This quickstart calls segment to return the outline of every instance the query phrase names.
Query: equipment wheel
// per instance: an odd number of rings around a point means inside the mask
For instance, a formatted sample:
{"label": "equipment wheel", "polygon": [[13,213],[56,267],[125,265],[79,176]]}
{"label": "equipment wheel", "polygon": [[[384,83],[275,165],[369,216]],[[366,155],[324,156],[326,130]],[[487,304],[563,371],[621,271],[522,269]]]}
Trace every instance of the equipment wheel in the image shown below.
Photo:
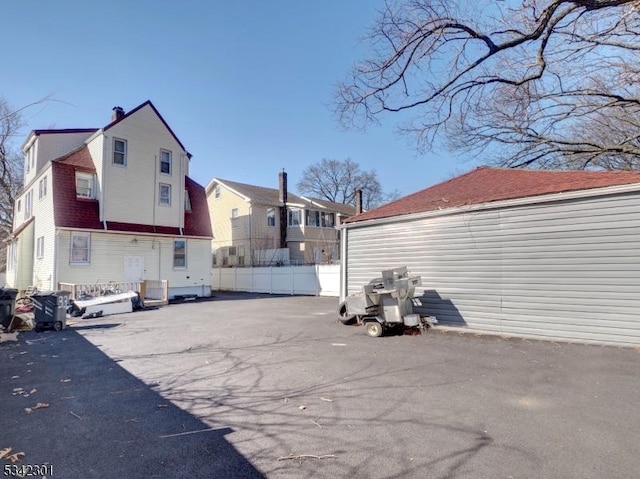
{"label": "equipment wheel", "polygon": [[383,332],[383,326],[377,321],[369,321],[365,323],[365,326],[366,332],[369,336],[374,337],[378,337],[382,336]]}
{"label": "equipment wheel", "polygon": [[59,331],[62,330],[63,326],[62,322],[60,321],[56,321],[55,323],[54,321],[53,327],[55,331]]}
{"label": "equipment wheel", "polygon": [[347,307],[346,302],[341,302],[338,308],[338,315],[339,321],[346,325],[350,325],[356,323],[356,315],[351,315],[347,314]]}

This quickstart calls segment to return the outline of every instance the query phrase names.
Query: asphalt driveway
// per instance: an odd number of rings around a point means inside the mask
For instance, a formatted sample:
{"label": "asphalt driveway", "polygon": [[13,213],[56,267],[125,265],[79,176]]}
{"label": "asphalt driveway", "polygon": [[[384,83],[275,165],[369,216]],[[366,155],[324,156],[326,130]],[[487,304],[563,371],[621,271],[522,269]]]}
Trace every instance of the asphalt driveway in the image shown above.
{"label": "asphalt driveway", "polygon": [[[629,478],[640,470],[640,354],[639,350],[470,335],[434,330],[419,336],[368,337],[360,327],[346,327],[334,321],[336,298],[292,297],[229,294],[216,296],[212,301],[171,305],[161,309],[82,322],[62,332],[22,333],[16,342],[0,342],[0,454],[8,448],[25,453],[21,463],[54,465],[54,477],[363,477]],[[49,406],[27,413],[24,409],[40,402]],[[11,463],[4,456],[1,466]]]}

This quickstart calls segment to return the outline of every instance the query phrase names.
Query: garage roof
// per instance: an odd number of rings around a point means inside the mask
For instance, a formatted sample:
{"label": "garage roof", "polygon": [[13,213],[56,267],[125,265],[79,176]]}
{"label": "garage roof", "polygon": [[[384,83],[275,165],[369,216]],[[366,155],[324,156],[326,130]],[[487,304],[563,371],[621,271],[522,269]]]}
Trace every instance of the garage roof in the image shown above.
{"label": "garage roof", "polygon": [[618,171],[556,171],[480,167],[467,173],[430,187],[350,218],[344,222],[349,223],[459,207],[527,197],[629,184],[640,183],[640,172]]}

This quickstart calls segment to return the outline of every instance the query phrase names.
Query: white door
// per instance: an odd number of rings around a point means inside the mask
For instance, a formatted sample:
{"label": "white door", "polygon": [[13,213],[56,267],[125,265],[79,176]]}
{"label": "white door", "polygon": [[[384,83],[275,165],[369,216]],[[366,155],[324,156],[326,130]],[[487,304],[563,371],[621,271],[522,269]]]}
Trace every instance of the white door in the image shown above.
{"label": "white door", "polygon": [[139,282],[143,281],[144,273],[144,256],[132,255],[128,255],[124,257],[124,282]]}

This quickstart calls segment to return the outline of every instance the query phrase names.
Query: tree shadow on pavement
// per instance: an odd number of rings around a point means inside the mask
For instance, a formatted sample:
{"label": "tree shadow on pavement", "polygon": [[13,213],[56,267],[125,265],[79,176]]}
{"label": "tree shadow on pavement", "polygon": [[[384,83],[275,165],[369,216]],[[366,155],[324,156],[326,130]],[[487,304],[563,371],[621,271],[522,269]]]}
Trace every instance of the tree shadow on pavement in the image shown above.
{"label": "tree shadow on pavement", "polygon": [[226,440],[225,436],[234,430],[227,427],[211,428],[190,414],[178,408],[128,372],[73,329],[67,329],[60,332],[20,333],[17,341],[0,344],[0,399],[2,406],[0,417],[0,467],[11,464],[13,460],[20,460],[14,464],[51,465],[54,477],[103,478],[108,477],[208,478],[213,477],[256,478],[265,477]]}

